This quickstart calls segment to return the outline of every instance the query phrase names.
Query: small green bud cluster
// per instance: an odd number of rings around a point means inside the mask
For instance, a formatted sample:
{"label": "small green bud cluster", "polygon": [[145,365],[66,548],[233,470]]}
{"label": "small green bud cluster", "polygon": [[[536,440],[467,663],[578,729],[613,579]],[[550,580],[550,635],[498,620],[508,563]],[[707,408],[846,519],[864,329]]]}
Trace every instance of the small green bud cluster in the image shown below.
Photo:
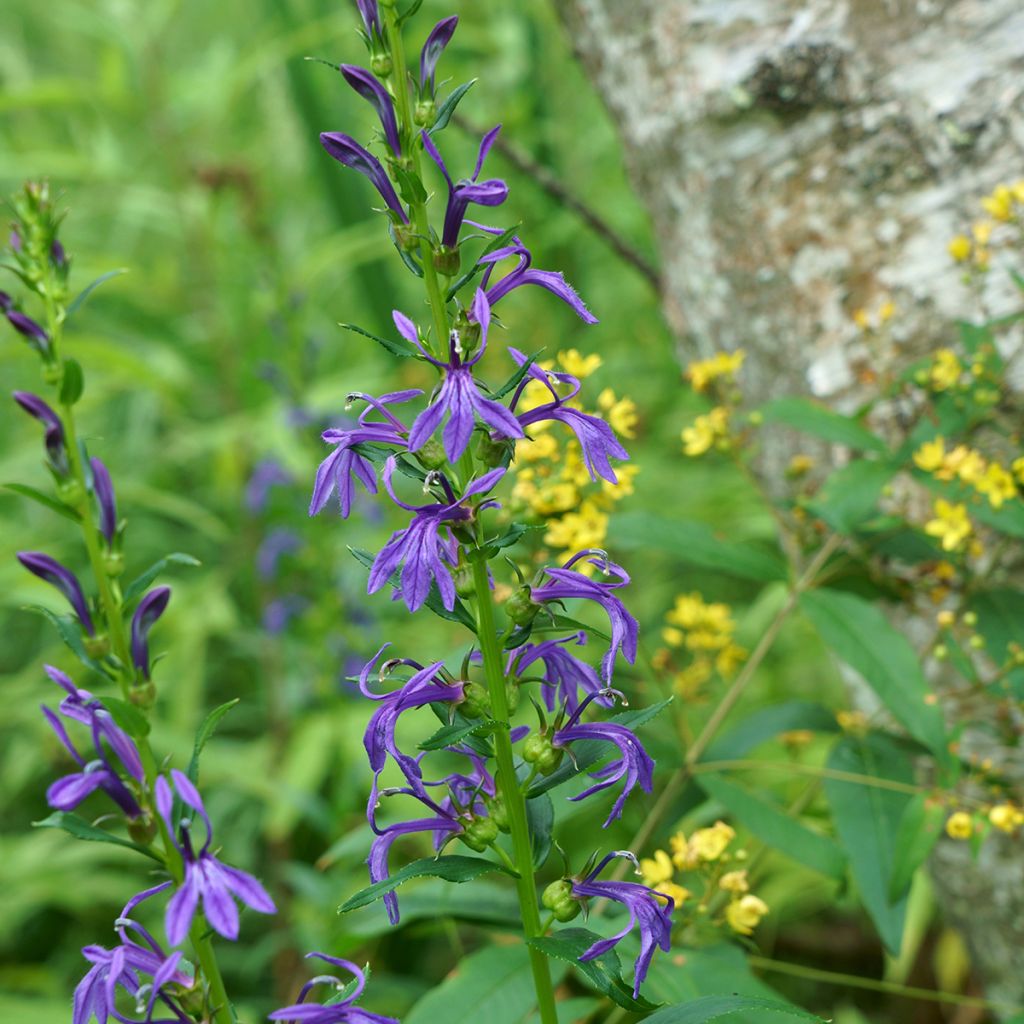
{"label": "small green bud cluster", "polygon": [[542,897],[542,905],[552,913],[558,922],[569,922],[578,916],[581,911],[581,904],[572,894],[572,885],[570,880],[562,878],[551,883],[545,888]]}

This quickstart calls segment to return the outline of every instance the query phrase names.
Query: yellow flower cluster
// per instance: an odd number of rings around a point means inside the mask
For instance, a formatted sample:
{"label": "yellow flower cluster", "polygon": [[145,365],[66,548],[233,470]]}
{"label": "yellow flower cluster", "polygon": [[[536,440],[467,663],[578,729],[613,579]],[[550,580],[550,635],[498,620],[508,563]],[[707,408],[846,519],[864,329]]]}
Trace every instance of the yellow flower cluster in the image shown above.
{"label": "yellow flower cluster", "polygon": [[743,349],[731,353],[721,352],[706,360],[691,362],[686,371],[685,375],[695,390],[700,393],[705,393],[712,384],[719,382],[731,383],[741,368],[745,357]]}
{"label": "yellow flower cluster", "polygon": [[988,460],[978,451],[961,444],[947,451],[943,437],[939,436],[930,442],[926,442],[913,454],[913,461],[919,468],[934,475],[937,479],[948,482],[955,479],[974,488],[977,493],[986,498],[994,509],[1000,509],[1004,503],[1017,497],[1018,493],[1017,486],[1018,481],[1024,482],[1024,459],[1016,460],[1009,471],[997,462]]}
{"label": "yellow flower cluster", "polygon": [[707,414],[698,416],[692,425],[683,429],[681,435],[684,452],[687,456],[696,457],[704,454],[713,447],[724,445],[729,435],[729,410],[723,406],[717,406]]}
{"label": "yellow flower cluster", "polygon": [[972,533],[972,525],[965,505],[961,503],[952,503],[939,498],[934,505],[934,518],[925,523],[925,533],[938,539],[943,550],[949,552],[959,550]]}
{"label": "yellow flower cluster", "polygon": [[[1010,802],[1004,802],[988,808],[986,816],[989,825],[1007,834],[1014,834],[1024,823],[1024,810]],[[950,838],[961,840],[968,840],[977,832],[981,823],[970,812],[959,810],[951,814],[946,822],[945,831]]]}
{"label": "yellow flower cluster", "polygon": [[1021,221],[1024,210],[1024,178],[1011,184],[999,184],[989,196],[980,199],[980,205],[990,219],[980,220],[973,224],[970,235],[960,234],[951,239],[947,246],[950,256],[958,263],[965,264],[971,260],[978,270],[986,270],[990,263],[990,245],[993,233],[998,225]]}
{"label": "yellow flower cluster", "polygon": [[888,322],[896,314],[897,310],[895,303],[887,299],[879,307],[876,314],[872,315],[866,308],[857,308],[852,315],[852,319],[857,326],[865,331],[876,330]]}
{"label": "yellow flower cluster", "polygon": [[929,374],[930,386],[936,391],[945,391],[956,385],[960,380],[963,373],[963,367],[958,357],[954,351],[948,348],[941,348],[936,353]]}
{"label": "yellow flower cluster", "polygon": [[747,652],[733,641],[736,627],[730,607],[723,603],[706,603],[698,592],[676,596],[674,607],[665,614],[666,624],[661,637],[670,648],[685,650],[692,658],[689,665],[674,676],[674,687],[681,696],[691,696],[716,671],[723,676],[729,676],[745,658]]}
{"label": "yellow flower cluster", "polygon": [[[743,859],[743,850],[731,855],[727,852],[736,834],[732,827],[720,820],[712,826],[697,830],[688,838],[681,832],[670,838],[670,851],[656,850],[652,858],[640,859],[640,871],[644,884],[673,899],[677,908],[695,899],[693,889],[700,888],[702,893],[698,902],[699,911],[706,914],[711,898],[719,894],[727,894],[729,901],[724,912],[724,921],[737,934],[750,935],[769,909],[763,900],[751,893],[746,869],[723,870],[731,861]],[[692,888],[674,880],[678,873]]]}
{"label": "yellow flower cluster", "polygon": [[[617,483],[591,480],[578,442],[573,436],[563,440],[552,429],[550,420],[530,426],[531,437],[516,442],[512,501],[548,524],[543,542],[567,556],[581,549],[603,546],[606,538],[611,505],[634,492],[634,480],[639,468],[632,464],[616,466]],[[598,409],[615,432],[625,438],[634,438],[638,419],[636,406],[630,399],[617,397],[609,387],[598,395]],[[600,356],[595,354],[584,356],[574,348],[558,353],[556,362],[540,363],[541,368],[550,371],[557,368],[582,380],[597,371],[603,365]],[[550,393],[541,381],[531,380],[524,390],[519,409],[528,410],[551,401]],[[585,562],[580,571],[590,571]]]}

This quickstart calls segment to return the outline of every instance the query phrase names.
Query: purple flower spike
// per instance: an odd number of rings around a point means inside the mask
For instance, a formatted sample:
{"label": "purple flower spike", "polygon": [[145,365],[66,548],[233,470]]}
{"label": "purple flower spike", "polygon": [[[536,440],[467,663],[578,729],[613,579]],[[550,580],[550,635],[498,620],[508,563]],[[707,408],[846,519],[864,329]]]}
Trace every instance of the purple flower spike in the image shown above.
{"label": "purple flower spike", "polygon": [[470,179],[463,179],[454,183],[440,154],[427,132],[421,132],[424,148],[440,169],[448,185],[449,194],[442,234],[442,245],[454,249],[458,244],[458,237],[470,203],[494,208],[504,202],[508,194],[508,187],[504,181],[497,179],[478,181],[485,159],[502,127],[498,125],[486,134],[482,139],[474,172]]}
{"label": "purple flower spike", "polygon": [[[337,446],[334,452],[325,459],[318,468],[309,510],[310,517],[323,510],[333,491],[337,491],[341,514],[344,519],[350,514],[355,488],[355,479],[361,481],[368,492],[373,494],[377,493],[377,479],[372,463],[355,448],[362,443],[398,446],[405,450],[407,427],[386,407],[419,396],[423,392],[416,389],[385,394],[379,400],[360,393],[349,394],[349,401],[361,400],[367,402],[368,408],[360,415],[358,425],[354,430],[329,429],[322,434],[324,440]],[[384,417],[384,422],[368,420],[375,411]]]}
{"label": "purple flower spike", "polygon": [[[560,568],[547,567],[543,571],[550,581],[531,588],[531,599],[538,603],[576,598],[591,600],[601,605],[609,616],[611,628],[611,645],[601,664],[603,679],[610,683],[616,653],[621,650],[629,663],[635,662],[638,638],[638,623],[628,611],[615,591],[629,583],[630,578],[622,567],[609,561],[603,552],[587,550],[576,554]],[[584,556],[605,575],[618,578],[613,582],[603,582],[591,579],[571,567]]]}
{"label": "purple flower spike", "polygon": [[328,1005],[309,1004],[304,1000],[316,984],[331,983],[337,991],[346,987],[340,978],[329,975],[320,975],[303,986],[296,1004],[275,1011],[268,1015],[270,1020],[301,1022],[305,1024],[398,1024],[397,1020],[367,1011],[354,1005],[365,988],[366,980],[365,974],[352,962],[317,952],[307,954],[307,958],[314,957],[341,968],[354,976],[356,983],[352,992],[343,999]]}
{"label": "purple flower spike", "polygon": [[403,224],[409,224],[408,217],[383,167],[375,157],[348,135],[336,132],[320,133],[320,142],[329,155],[344,165],[357,171],[369,179],[391,210]]}
{"label": "purple flower spike", "polygon": [[374,107],[380,120],[388,144],[395,156],[401,156],[401,147],[399,133],[392,99],[371,73],[357,66],[342,64],[338,69],[351,87]]}
{"label": "purple flower spike", "polygon": [[580,647],[587,643],[586,633],[581,631],[568,637],[547,640],[537,644],[529,644],[514,651],[509,658],[508,672],[518,675],[529,675],[528,668],[539,662],[543,668],[542,695],[548,710],[552,711],[561,704],[572,714],[580,705],[580,691],[585,697],[593,695],[597,703],[607,707],[612,706],[613,702],[603,689],[601,680],[593,667],[570,654],[563,645],[573,642]]}
{"label": "purple flower spike", "polygon": [[437,64],[444,50],[451,41],[458,22],[458,17],[453,15],[437,23],[430,33],[422,49],[420,59],[420,96],[433,98],[435,91],[435,74]]}
{"label": "purple flower spike", "polygon": [[112,482],[108,471],[104,463],[99,459],[94,457],[90,461],[93,478],[93,488],[100,511],[100,529],[109,546],[113,544],[117,525],[116,502]]}
{"label": "purple flower spike", "polygon": [[[560,272],[531,269],[532,255],[518,238],[513,238],[513,244],[481,258],[481,262],[490,264],[484,275],[483,282],[492,306],[515,288],[530,284],[540,286],[555,295],[572,308],[584,323],[594,324],[598,322]],[[517,266],[496,284],[490,285],[489,280],[495,264],[511,256],[519,257]]]}
{"label": "purple flower spike", "polygon": [[382,26],[379,13],[377,0],[356,0],[356,5],[362,19],[366,33],[371,39],[382,36]]}
{"label": "purple flower spike", "polygon": [[51,557],[39,552],[19,552],[16,556],[23,566],[35,575],[57,588],[65,597],[71,605],[83,628],[89,636],[95,636],[95,628],[85,598],[78,580],[72,572]]}
{"label": "purple flower spike", "polygon": [[162,586],[148,592],[141,600],[133,616],[131,626],[131,651],[133,663],[147,681],[150,677],[150,669],[148,635],[151,628],[164,612],[171,596],[171,587]]}
{"label": "purple flower spike", "polygon": [[67,475],[69,468],[67,460],[62,422],[54,410],[43,400],[30,392],[17,391],[12,393],[16,402],[29,414],[41,422],[45,427],[44,441],[49,462],[60,475]]}
{"label": "purple flower spike", "polygon": [[[441,539],[440,530],[447,522],[468,522],[475,513],[462,505],[468,498],[488,492],[506,472],[503,468],[494,469],[468,485],[461,497],[455,496],[443,475],[437,474],[432,477],[445,487],[449,502],[419,506],[407,505],[396,497],[391,483],[396,465],[395,456],[390,456],[382,473],[385,486],[393,501],[401,507],[416,514],[407,528],[395,532],[377,556],[370,571],[367,593],[374,593],[386,585],[397,570],[401,567],[400,588],[395,594],[402,597],[410,611],[415,611],[423,605],[429,594],[432,580],[436,582],[445,608],[452,611],[456,596],[454,581],[446,564],[454,565],[457,560],[457,547],[453,538]],[[494,502],[484,502],[479,508],[493,506]]]}
{"label": "purple flower spike", "polygon": [[[596,877],[611,860],[617,857],[624,857],[637,864],[636,857],[628,851],[616,851],[607,855],[593,870],[572,885],[572,895],[579,899],[595,898],[612,900],[625,906],[629,914],[629,921],[625,929],[612,937],[595,942],[579,959],[584,962],[597,958],[612,948],[631,931],[635,924],[639,925],[641,950],[635,964],[634,977],[634,999],[639,996],[640,987],[647,973],[656,948],[669,952],[674,901],[670,898],[638,883],[628,882],[595,881]],[[659,901],[659,896],[668,902],[664,905]]]}
{"label": "purple flower spike", "polygon": [[217,933],[230,940],[238,939],[239,917],[234,897],[255,911],[267,914],[277,913],[275,905],[260,883],[250,874],[226,865],[211,854],[212,827],[200,795],[189,779],[180,771],[172,770],[170,774],[176,792],[181,801],[201,818],[206,830],[206,837],[202,847],[196,852],[191,837],[191,826],[182,820],[178,836],[174,836],[174,823],[172,817],[174,796],[165,776],[158,776],[155,786],[156,806],[184,860],[185,879],[170,900],[166,911],[165,926],[169,943],[176,946],[183,941],[189,930],[200,901],[207,921]]}
{"label": "purple flower spike", "polygon": [[456,463],[469,444],[477,415],[500,437],[519,438],[525,436],[518,420],[503,404],[483,396],[473,379],[472,369],[485,353],[490,319],[490,309],[483,291],[478,290],[471,311],[481,328],[480,348],[470,359],[464,361],[458,334],[453,330],[449,345],[449,362],[443,363],[429,355],[419,342],[416,328],[409,319],[395,310],[394,319],[400,333],[419,348],[426,359],[444,371],[444,379],[430,405],[418,416],[409,433],[408,444],[410,451],[417,451],[429,440],[446,416],[448,420],[443,436],[445,451],[450,462]]}
{"label": "purple flower spike", "polygon": [[653,787],[654,762],[629,728],[621,724],[610,722],[579,723],[579,718],[585,708],[598,694],[593,694],[582,702],[563,727],[554,733],[553,746],[561,748],[575,741],[590,740],[599,740],[611,743],[618,747],[622,756],[591,774],[600,781],[583,792],[568,799],[575,801],[581,800],[616,784],[619,780],[625,779],[623,788],[603,826],[606,828],[621,815],[625,799],[638,784],[643,791],[650,793]]}

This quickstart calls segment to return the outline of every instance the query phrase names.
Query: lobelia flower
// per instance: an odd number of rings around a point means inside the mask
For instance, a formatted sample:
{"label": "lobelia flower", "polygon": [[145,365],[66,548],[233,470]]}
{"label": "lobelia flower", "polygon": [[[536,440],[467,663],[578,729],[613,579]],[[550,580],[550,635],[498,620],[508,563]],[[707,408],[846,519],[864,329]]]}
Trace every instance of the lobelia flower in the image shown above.
{"label": "lobelia flower", "polygon": [[373,106],[380,120],[387,143],[396,157],[401,157],[401,145],[393,102],[390,96],[371,73],[355,65],[340,64],[338,69],[351,87]]}
{"label": "lobelia flower", "polygon": [[113,544],[117,526],[116,503],[113,486],[108,470],[100,459],[93,457],[90,462],[93,479],[93,487],[100,513],[100,530],[109,545]]}
{"label": "lobelia flower", "polygon": [[433,358],[420,344],[416,327],[410,320],[398,311],[393,312],[394,321],[401,335],[418,347],[427,360],[444,371],[444,379],[432,402],[415,420],[409,433],[408,444],[410,452],[418,451],[430,438],[447,415],[448,420],[443,433],[445,451],[450,462],[456,463],[469,445],[477,414],[499,437],[518,438],[525,436],[519,422],[505,406],[482,395],[473,379],[472,369],[485,354],[490,320],[490,309],[483,291],[478,289],[472,305],[473,318],[480,326],[480,347],[471,358],[464,361],[458,333],[453,330],[449,343],[449,361],[445,363]]}
{"label": "lobelia flower", "polygon": [[[609,458],[628,460],[630,456],[618,440],[609,424],[599,417],[585,413],[569,404],[580,390],[579,380],[569,374],[546,371],[531,362],[525,378],[514,393],[510,406],[514,410],[530,379],[540,381],[549,389],[553,400],[520,414],[517,418],[524,431],[534,423],[549,420],[556,420],[563,423],[571,429],[579,442],[584,462],[592,480],[599,476],[614,484],[618,480]],[[520,367],[526,364],[529,357],[511,346],[508,352]],[[552,383],[552,379],[557,383],[569,385],[571,390],[567,395],[559,395]]]}
{"label": "lobelia flower", "polygon": [[263,459],[255,467],[248,481],[245,492],[245,504],[248,511],[254,514],[262,513],[267,505],[271,488],[277,485],[287,485],[293,483],[293,476],[280,463],[273,459]]}
{"label": "lobelia flower", "polygon": [[156,807],[184,861],[184,881],[171,898],[166,910],[165,927],[170,945],[179,945],[188,933],[200,901],[208,923],[217,933],[230,940],[237,939],[239,931],[239,915],[233,897],[237,897],[245,905],[261,913],[272,914],[276,912],[275,905],[260,883],[250,874],[225,864],[211,854],[212,827],[200,795],[189,779],[179,770],[171,770],[171,778],[179,799],[202,819],[206,829],[205,841],[197,852],[193,846],[190,823],[182,820],[176,837],[172,815],[174,796],[165,776],[158,776],[155,786]]}
{"label": "lobelia flower", "polygon": [[583,646],[588,642],[584,631],[566,637],[547,640],[537,644],[528,644],[513,651],[509,657],[506,674],[524,675],[529,666],[539,662],[543,667],[542,695],[548,710],[553,711],[557,705],[563,705],[572,714],[580,704],[579,691],[586,696],[592,695],[598,704],[609,707],[614,703],[604,690],[601,681],[593,667],[570,654],[563,645],[575,641],[576,645]]}
{"label": "lobelia flower", "polygon": [[458,237],[470,203],[491,208],[501,205],[508,196],[508,185],[501,179],[491,179],[480,182],[478,180],[483,164],[501,129],[500,124],[486,134],[481,142],[473,175],[470,179],[460,179],[456,184],[452,179],[440,154],[426,130],[421,133],[424,148],[441,171],[448,186],[448,198],[441,238],[443,246],[454,250],[458,244]]}
{"label": "lobelia flower", "polygon": [[304,985],[295,1004],[276,1010],[269,1014],[269,1019],[277,1021],[298,1022],[305,1024],[399,1024],[395,1019],[370,1012],[354,1005],[365,988],[366,980],[365,973],[349,960],[332,957],[320,952],[313,952],[306,955],[308,959],[314,957],[341,968],[355,976],[354,989],[343,998],[326,1005],[306,1003],[305,999],[317,984],[331,984],[340,992],[346,987],[339,978],[329,975],[319,975]]}
{"label": "lobelia flower", "polygon": [[28,392],[16,391],[12,395],[22,409],[42,423],[45,429],[44,442],[49,462],[56,473],[61,476],[68,476],[69,470],[62,422],[56,412],[42,399]]}
{"label": "lobelia flower", "polygon": [[[637,858],[629,851],[615,851],[609,854],[581,879],[573,882],[571,890],[574,897],[581,900],[591,898],[606,899],[623,904],[630,915],[627,927],[612,937],[596,942],[580,956],[580,961],[586,962],[598,957],[612,948],[631,931],[635,924],[639,925],[641,950],[635,964],[633,997],[638,998],[641,984],[645,978],[656,948],[669,952],[671,936],[671,915],[675,905],[672,898],[635,882],[597,881],[596,877],[612,859],[623,856],[638,866]],[[667,901],[663,906],[659,897]]]}
{"label": "lobelia flower", "polygon": [[652,790],[654,763],[632,731],[624,725],[612,722],[596,722],[580,723],[579,718],[586,706],[599,695],[591,693],[579,706],[564,725],[553,734],[552,741],[554,747],[563,748],[575,741],[594,740],[609,742],[617,746],[621,754],[620,758],[590,774],[600,780],[591,787],[568,799],[578,801],[613,786],[621,779],[625,780],[623,788],[602,827],[606,828],[621,815],[625,799],[636,785],[649,794]]}
{"label": "lobelia flower", "polygon": [[362,19],[366,33],[372,39],[375,35],[379,38],[382,34],[382,26],[379,13],[377,0],[356,0],[356,5]]}
{"label": "lobelia flower", "polygon": [[80,583],[72,572],[51,557],[39,552],[19,552],[16,557],[23,566],[35,575],[54,586],[65,596],[79,620],[83,628],[89,636],[95,636],[95,628]]}
{"label": "lobelia flower", "polygon": [[[610,682],[616,654],[621,650],[628,663],[635,663],[638,638],[638,624],[614,591],[630,583],[630,577],[621,566],[609,561],[605,552],[589,549],[577,553],[560,568],[545,567],[542,572],[550,581],[531,587],[531,599],[539,604],[549,601],[580,598],[598,603],[608,614],[611,627],[611,644],[601,663],[602,674],[606,682]],[[616,582],[603,582],[591,579],[571,567],[578,561],[587,556],[590,563],[598,567],[603,574],[617,577]]]}
{"label": "lobelia flower", "polygon": [[498,504],[492,501],[483,502],[474,510],[463,506],[469,498],[489,492],[506,471],[502,468],[494,469],[468,484],[461,497],[455,495],[443,474],[435,473],[428,475],[427,483],[439,482],[446,493],[448,502],[414,506],[400,501],[395,494],[391,483],[396,464],[395,456],[390,456],[386,462],[382,476],[386,488],[393,501],[402,508],[414,513],[414,518],[408,527],[395,532],[377,556],[369,572],[368,593],[375,593],[387,584],[395,572],[401,567],[400,585],[395,596],[404,600],[410,611],[418,610],[428,598],[432,579],[436,583],[445,608],[452,611],[456,596],[454,581],[446,563],[453,565],[457,562],[458,547],[453,538],[441,539],[440,528],[451,522],[463,523],[471,521],[480,510]]}
{"label": "lobelia flower", "polygon": [[150,666],[148,640],[149,631],[165,610],[171,595],[171,587],[162,586],[148,592],[141,600],[133,616],[131,626],[131,652],[133,663],[147,681],[150,677]]}
{"label": "lobelia flower", "polygon": [[269,580],[276,574],[278,563],[283,556],[301,549],[302,545],[302,538],[292,530],[285,528],[279,528],[271,531],[259,546],[256,557],[256,565],[258,573],[262,579]]}
{"label": "lobelia flower", "polygon": [[403,224],[409,224],[408,217],[382,165],[375,157],[348,135],[337,132],[320,133],[320,142],[329,155],[344,165],[353,169],[367,177],[375,187],[389,208]]}
{"label": "lobelia flower", "polygon": [[421,99],[427,97],[433,99],[435,92],[435,74],[437,64],[444,50],[450,42],[458,23],[458,17],[453,15],[438,22],[431,31],[421,51],[420,64],[419,94]]}
{"label": "lobelia flower", "polygon": [[9,293],[0,290],[0,312],[6,313],[13,308],[13,300]]}
{"label": "lobelia flower", "polygon": [[[318,469],[309,508],[309,516],[318,514],[326,504],[332,492],[337,490],[341,514],[344,519],[350,514],[354,491],[354,478],[360,480],[369,493],[377,493],[377,478],[372,462],[355,447],[361,444],[378,444],[398,446],[405,449],[408,429],[386,406],[400,403],[422,394],[421,390],[413,389],[385,394],[378,399],[356,392],[349,394],[348,403],[359,399],[367,402],[369,407],[360,415],[357,427],[352,430],[328,429],[321,434],[324,440],[337,446],[334,452],[321,463]],[[384,416],[384,422],[369,421],[368,417],[375,411]]]}

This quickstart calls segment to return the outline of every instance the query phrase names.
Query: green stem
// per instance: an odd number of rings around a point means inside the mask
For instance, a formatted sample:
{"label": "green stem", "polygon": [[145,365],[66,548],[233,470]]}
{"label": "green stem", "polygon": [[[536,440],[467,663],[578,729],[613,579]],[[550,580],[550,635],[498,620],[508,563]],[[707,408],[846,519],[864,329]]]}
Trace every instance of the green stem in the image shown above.
{"label": "green stem", "polygon": [[[529,939],[543,934],[538,907],[525,798],[520,789],[515,770],[510,732],[505,676],[498,644],[486,562],[478,557],[472,561],[477,603],[478,636],[494,719],[499,723],[493,736],[497,766],[496,779],[508,813],[513,849],[513,859],[519,874],[516,883],[525,936]],[[545,1024],[554,1024],[557,1020],[553,988],[547,958],[538,950],[528,947],[541,1020]]]}
{"label": "green stem", "polygon": [[233,1024],[233,1018],[227,993],[208,931],[208,926],[203,916],[197,916],[189,933],[192,944],[196,951],[198,961],[208,985],[213,1024]]}

